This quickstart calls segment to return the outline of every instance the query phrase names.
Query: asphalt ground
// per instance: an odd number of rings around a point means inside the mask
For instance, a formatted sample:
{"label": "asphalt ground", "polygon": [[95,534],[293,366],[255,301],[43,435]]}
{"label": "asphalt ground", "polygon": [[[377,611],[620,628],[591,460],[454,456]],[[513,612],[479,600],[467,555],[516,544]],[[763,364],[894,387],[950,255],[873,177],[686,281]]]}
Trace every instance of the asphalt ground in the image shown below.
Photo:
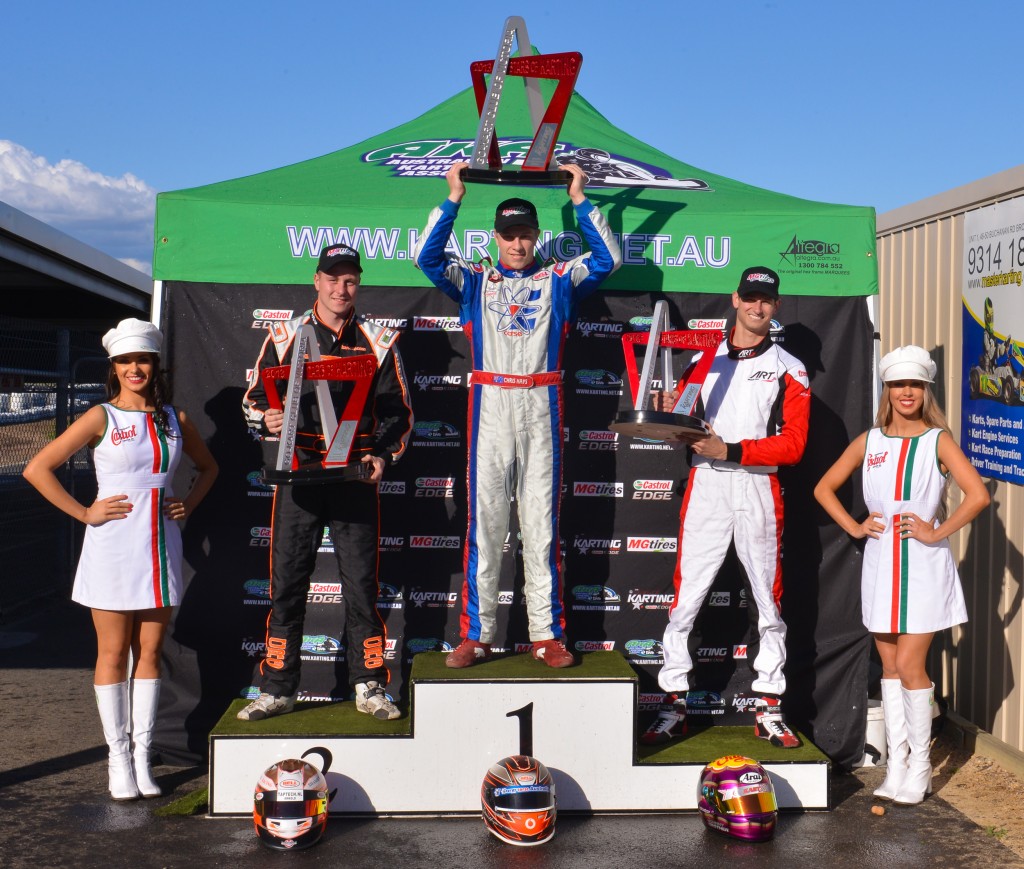
{"label": "asphalt ground", "polygon": [[[206,768],[155,767],[166,797],[123,803],[111,802],[106,790],[106,750],[92,694],[91,677],[95,648],[88,612],[70,602],[47,600],[0,622],[0,867],[70,867],[84,869],[238,867],[326,866],[345,867],[463,867],[512,869],[634,867],[856,867],[1024,867],[1024,861],[935,794],[918,807],[889,806],[885,816],[873,816],[871,790],[879,784],[884,770],[865,769],[832,778],[833,811],[781,814],[775,838],[766,844],[745,844],[706,830],[696,814],[559,816],[554,840],[532,849],[508,846],[488,834],[479,818],[331,818],[321,843],[307,850],[287,854],[268,850],[257,841],[251,820],[155,816],[152,811],[206,786]],[[430,787],[426,782],[410,782],[410,787]]]}

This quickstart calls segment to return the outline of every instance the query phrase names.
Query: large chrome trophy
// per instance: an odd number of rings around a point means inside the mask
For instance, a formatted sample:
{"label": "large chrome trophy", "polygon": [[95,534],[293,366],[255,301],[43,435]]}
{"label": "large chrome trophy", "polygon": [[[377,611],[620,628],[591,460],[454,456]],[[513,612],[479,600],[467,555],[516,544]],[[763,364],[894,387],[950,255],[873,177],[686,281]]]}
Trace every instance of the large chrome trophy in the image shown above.
{"label": "large chrome trophy", "polygon": [[[461,176],[468,182],[538,185],[562,185],[570,180],[569,173],[558,168],[554,160],[554,151],[582,62],[582,54],[575,52],[534,56],[523,17],[514,16],[507,18],[495,60],[473,62],[470,68],[480,119],[469,168]],[[496,131],[497,111],[507,76],[523,77],[534,137],[521,168],[502,166]],[[538,80],[542,78],[556,80],[558,84],[547,108],[543,111]],[[514,38],[520,57],[511,57]],[[488,88],[485,77],[488,73],[491,77]]]}
{"label": "large chrome trophy", "polygon": [[[377,366],[375,358],[371,353],[336,359],[322,359],[312,325],[305,324],[298,329],[294,338],[291,365],[264,368],[262,379],[269,407],[280,410],[282,405],[276,384],[279,380],[288,380],[284,406],[284,421],[274,469],[264,469],[264,478],[267,483],[313,484],[363,479],[372,475],[372,465],[358,460],[349,463],[358,426]],[[300,464],[296,452],[296,434],[303,386],[306,381],[313,381],[325,443],[323,461]],[[355,384],[338,420],[327,383],[332,380],[351,380]]]}
{"label": "large chrome trophy", "polygon": [[[700,392],[724,334],[717,330],[689,330],[669,331],[668,303],[662,299],[656,303],[650,331],[627,333],[622,338],[627,370],[634,403],[633,410],[621,412],[609,426],[612,431],[628,436],[686,444],[692,443],[710,436],[710,426],[694,414]],[[660,350],[663,388],[667,392],[673,389],[672,349],[704,351],[699,360],[680,383],[679,396],[671,412],[648,409],[652,381]],[[643,366],[639,375],[637,370],[636,347],[646,343]]]}

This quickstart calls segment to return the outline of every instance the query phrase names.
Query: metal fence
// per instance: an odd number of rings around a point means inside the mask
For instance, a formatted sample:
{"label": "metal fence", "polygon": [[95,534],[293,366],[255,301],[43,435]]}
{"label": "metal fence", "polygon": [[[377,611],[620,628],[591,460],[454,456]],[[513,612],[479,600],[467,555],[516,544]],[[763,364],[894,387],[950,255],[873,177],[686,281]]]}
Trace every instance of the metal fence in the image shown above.
{"label": "metal fence", "polygon": [[[0,565],[0,612],[7,612],[45,594],[69,593],[83,526],[49,504],[21,476],[28,461],[86,409],[103,398],[108,361],[101,348],[99,333],[0,316]],[[82,502],[89,503],[96,494],[89,449],[82,449],[57,473],[63,484]]]}

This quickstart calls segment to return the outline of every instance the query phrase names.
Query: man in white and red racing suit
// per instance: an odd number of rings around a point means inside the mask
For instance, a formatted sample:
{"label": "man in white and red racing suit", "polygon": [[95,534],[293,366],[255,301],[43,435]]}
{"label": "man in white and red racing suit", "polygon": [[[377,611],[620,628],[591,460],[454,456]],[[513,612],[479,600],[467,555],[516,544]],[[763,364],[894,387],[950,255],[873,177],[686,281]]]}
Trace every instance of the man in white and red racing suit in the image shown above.
{"label": "man in white and red racing suit", "polygon": [[803,363],[772,341],[771,320],[779,306],[777,273],[763,266],[746,269],[733,299],[737,320],[727,340],[720,345],[700,393],[701,415],[714,431],[711,437],[694,444],[689,477],[682,503],[674,583],[675,595],[663,641],[664,663],[658,682],[668,694],[659,716],[643,736],[645,743],[660,743],[685,732],[685,697],[693,664],[687,643],[696,618],[724,560],[731,541],[746,572],[758,612],[759,647],[752,690],[758,696],[756,734],[786,748],[800,745],[782,718],[781,697],[785,690],[786,628],[781,616],[782,575],[780,550],[783,528],[783,503],[777,475],[778,466],[795,464],[801,459],[806,443],[810,405],[809,380]]}
{"label": "man in white and red racing suit", "polygon": [[[296,331],[305,323],[313,327],[322,360],[372,354],[378,363],[357,427],[349,462],[368,463],[373,471],[368,480],[276,485],[271,518],[271,608],[267,622],[266,650],[260,666],[262,693],[237,715],[244,720],[257,720],[291,711],[298,691],[307,594],[325,524],[329,527],[345,601],[345,646],[349,681],[356,693],[356,709],[379,718],[397,718],[400,712],[383,690],[390,678],[385,661],[386,631],[377,609],[379,522],[378,484],[385,468],[404,455],[413,425],[408,385],[396,343],[400,334],[356,313],[354,305],[360,282],[361,269],[358,252],[341,244],[322,250],[313,282],[318,295],[312,309],[289,321],[271,325],[242,403],[249,427],[260,438],[280,436],[283,426],[283,410],[270,409],[261,376],[264,368],[290,365]],[[322,460],[327,448],[313,390],[302,391],[296,435],[296,452],[302,465]],[[345,406],[354,386],[353,381],[328,381],[336,412]],[[282,401],[288,381],[282,380],[276,385]]]}
{"label": "man in white and red racing suit", "polygon": [[497,265],[467,262],[445,252],[465,189],[460,174],[466,163],[456,163],[448,173],[449,197],[433,210],[415,252],[416,263],[433,284],[459,304],[460,321],[471,346],[473,370],[469,394],[468,527],[464,553],[463,609],[460,626],[463,642],[448,658],[448,667],[464,667],[489,657],[495,633],[499,574],[513,493],[517,502],[522,541],[529,637],[533,656],[554,667],[569,666],[574,659],[564,646],[565,626],[562,598],[559,512],[563,431],[562,357],[565,340],[576,318],[577,303],[595,290],[622,262],[618,246],[601,213],[583,194],[586,177],[578,166],[563,167],[573,176],[567,191],[590,253],[542,267],[533,257],[540,230],[535,207],[524,199],[509,199],[499,204],[495,219],[495,239],[500,255]]}

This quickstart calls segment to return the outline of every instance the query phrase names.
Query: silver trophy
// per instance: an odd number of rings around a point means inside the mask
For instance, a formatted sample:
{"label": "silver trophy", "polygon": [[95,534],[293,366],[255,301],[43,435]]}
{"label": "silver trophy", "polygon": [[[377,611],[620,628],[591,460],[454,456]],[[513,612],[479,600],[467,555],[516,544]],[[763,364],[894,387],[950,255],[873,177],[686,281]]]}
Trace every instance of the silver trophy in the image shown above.
{"label": "silver trophy", "polygon": [[[313,484],[364,479],[372,475],[372,464],[357,460],[350,463],[353,444],[377,364],[372,353],[323,361],[312,325],[304,324],[296,331],[290,366],[268,367],[261,373],[269,407],[282,410],[276,382],[285,378],[288,382],[284,406],[284,421],[274,468],[264,470],[263,475],[266,483]],[[300,403],[304,382],[313,381],[326,448],[323,461],[300,464],[296,455],[296,440]],[[328,386],[329,380],[352,380],[354,385],[339,422]]]}
{"label": "silver trophy", "polygon": [[[512,15],[506,21],[494,61],[474,61],[470,68],[480,119],[469,167],[462,173],[463,181],[502,184],[561,185],[570,182],[570,173],[558,168],[554,158],[554,151],[582,62],[582,55],[577,52],[533,56],[524,18]],[[508,75],[523,77],[534,137],[521,168],[503,166],[499,152],[496,125],[499,104]],[[538,80],[542,78],[556,80],[558,84],[546,109],[542,105]],[[517,46],[520,56],[512,58],[513,40]],[[487,85],[485,77],[489,73],[491,82]]]}
{"label": "silver trophy", "polygon": [[[686,444],[707,438],[711,433],[710,426],[694,414],[701,388],[706,378],[717,349],[723,338],[723,333],[715,330],[669,330],[668,302],[661,300],[656,303],[650,331],[624,334],[622,339],[634,405],[632,410],[620,412],[609,426],[610,430],[628,436]],[[667,392],[673,389],[672,355],[673,349],[703,350],[700,361],[690,369],[685,380],[680,382],[679,396],[671,412],[649,409],[651,387],[658,358],[661,357],[663,389]],[[637,344],[646,344],[642,369],[638,375],[636,361]]]}

